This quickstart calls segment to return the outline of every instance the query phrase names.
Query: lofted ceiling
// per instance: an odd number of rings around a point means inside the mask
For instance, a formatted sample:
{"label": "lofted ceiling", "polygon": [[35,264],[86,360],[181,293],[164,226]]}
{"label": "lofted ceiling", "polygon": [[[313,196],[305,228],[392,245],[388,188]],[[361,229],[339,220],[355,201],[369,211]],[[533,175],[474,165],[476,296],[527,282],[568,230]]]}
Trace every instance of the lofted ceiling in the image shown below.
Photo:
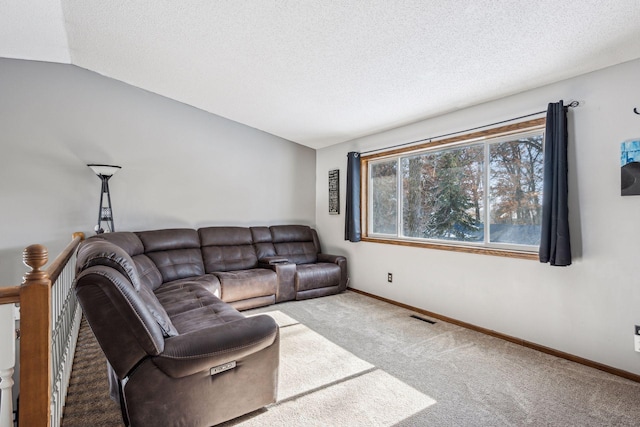
{"label": "lofted ceiling", "polygon": [[69,63],[313,148],[320,148],[495,99],[640,57],[640,0],[273,0],[132,0],[0,0],[0,57]]}

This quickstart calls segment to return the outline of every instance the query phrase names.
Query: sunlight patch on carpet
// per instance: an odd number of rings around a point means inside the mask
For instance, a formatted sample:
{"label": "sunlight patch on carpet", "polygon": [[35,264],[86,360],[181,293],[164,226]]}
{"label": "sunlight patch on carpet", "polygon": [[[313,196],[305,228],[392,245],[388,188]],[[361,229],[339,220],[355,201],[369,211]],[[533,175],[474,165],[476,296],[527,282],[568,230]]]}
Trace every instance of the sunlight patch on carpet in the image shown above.
{"label": "sunlight patch on carpet", "polygon": [[290,426],[324,426],[331,425],[350,426],[393,425],[436,403],[433,399],[356,356],[279,311],[267,313],[281,325],[280,360],[278,401],[266,408],[224,424],[243,426],[285,425]]}
{"label": "sunlight patch on carpet", "polygon": [[249,317],[256,316],[264,314],[269,316],[273,318],[276,322],[280,328],[297,324],[299,324],[299,322],[286,314],[278,310],[274,310],[268,312],[262,313],[258,313],[250,314],[244,313]]}
{"label": "sunlight patch on carpet", "polygon": [[278,400],[283,400],[315,389],[374,368],[372,364],[364,361],[301,324],[281,329],[279,383]]}
{"label": "sunlight patch on carpet", "polygon": [[391,426],[436,403],[434,400],[381,370],[377,369],[374,371],[311,393],[294,400],[290,400],[267,408],[266,412],[237,425],[245,426],[284,425],[309,426]]}

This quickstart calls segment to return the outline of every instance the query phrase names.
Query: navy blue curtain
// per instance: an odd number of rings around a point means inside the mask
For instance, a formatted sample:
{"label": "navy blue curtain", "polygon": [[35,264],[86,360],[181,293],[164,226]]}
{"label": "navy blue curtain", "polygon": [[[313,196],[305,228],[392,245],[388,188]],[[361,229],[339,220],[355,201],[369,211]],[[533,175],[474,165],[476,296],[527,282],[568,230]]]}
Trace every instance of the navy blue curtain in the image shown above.
{"label": "navy blue curtain", "polygon": [[361,186],[360,179],[360,153],[356,152],[349,152],[347,156],[348,160],[347,165],[347,179],[345,219],[345,239],[354,242],[359,242],[361,238],[360,205],[360,190]]}
{"label": "navy blue curtain", "polygon": [[568,198],[567,125],[566,108],[561,101],[557,103],[550,103],[547,110],[544,155],[544,172],[541,239],[539,253],[540,262],[556,266],[568,266],[572,263],[568,215]]}

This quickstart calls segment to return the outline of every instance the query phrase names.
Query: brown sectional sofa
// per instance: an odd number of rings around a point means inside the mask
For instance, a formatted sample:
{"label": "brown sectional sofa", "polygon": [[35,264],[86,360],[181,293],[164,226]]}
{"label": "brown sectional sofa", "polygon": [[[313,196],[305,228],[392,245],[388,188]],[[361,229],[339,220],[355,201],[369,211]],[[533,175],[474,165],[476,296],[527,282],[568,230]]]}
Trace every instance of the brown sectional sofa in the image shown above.
{"label": "brown sectional sofa", "polygon": [[211,426],[250,412],[275,401],[279,360],[279,330],[272,318],[264,315],[247,317],[237,311],[286,301],[335,294],[346,289],[348,282],[346,257],[322,254],[316,231],[306,226],[287,225],[267,227],[215,227],[108,233],[89,238],[78,247],[75,292],[86,318],[107,358],[112,398],[119,400],[125,422],[133,426],[159,425]]}

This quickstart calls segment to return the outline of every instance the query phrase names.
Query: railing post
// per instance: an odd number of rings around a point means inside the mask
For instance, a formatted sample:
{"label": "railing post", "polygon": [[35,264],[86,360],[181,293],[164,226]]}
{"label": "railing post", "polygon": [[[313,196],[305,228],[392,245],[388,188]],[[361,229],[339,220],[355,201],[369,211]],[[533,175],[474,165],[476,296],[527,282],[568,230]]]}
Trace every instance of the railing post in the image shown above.
{"label": "railing post", "polygon": [[25,274],[20,290],[21,329],[20,350],[20,395],[19,424],[24,427],[48,427],[50,423],[51,368],[51,329],[50,325],[51,313],[51,282],[48,274],[40,269],[48,262],[48,251],[43,245],[31,245],[23,251],[23,262],[32,269]]}

